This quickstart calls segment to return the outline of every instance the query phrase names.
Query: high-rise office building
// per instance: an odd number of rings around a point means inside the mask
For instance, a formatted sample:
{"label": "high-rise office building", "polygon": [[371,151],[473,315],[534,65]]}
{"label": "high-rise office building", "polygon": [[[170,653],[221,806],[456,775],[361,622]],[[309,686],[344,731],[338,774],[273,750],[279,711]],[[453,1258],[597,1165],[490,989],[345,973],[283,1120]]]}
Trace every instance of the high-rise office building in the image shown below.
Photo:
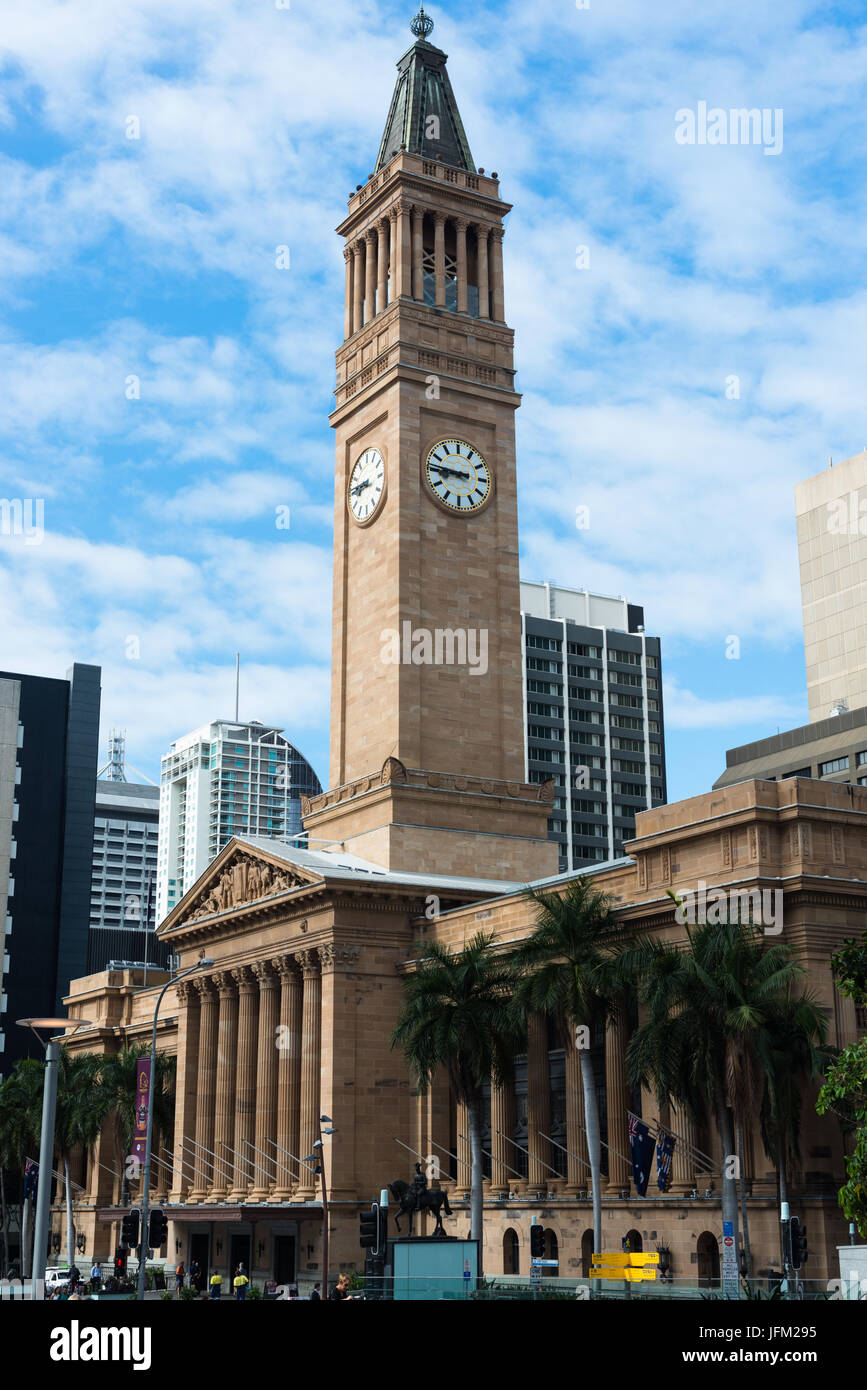
{"label": "high-rise office building", "polygon": [[643,609],[624,600],[546,584],[520,582],[524,660],[524,701],[526,736],[526,781],[555,780],[555,800],[549,823],[549,837],[558,843],[561,872],[622,856],[624,843],[635,836],[635,812],[666,802],[666,786],[660,639],[645,635]]}
{"label": "high-rise office building", "polygon": [[867,449],[839,464],[828,468],[799,484],[795,489],[809,715],[811,722],[824,720],[840,711],[867,707]]}
{"label": "high-rise office building", "polygon": [[88,967],[90,974],[105,968],[112,959],[165,964],[166,948],[158,942],[153,932],[156,925],[156,890],[160,787],[117,780],[99,780],[96,789]]}
{"label": "high-rise office building", "polygon": [[71,979],[86,973],[100,702],[100,667],[75,663],[64,680],[0,671],[0,921],[3,925],[2,980],[0,987],[0,1074],[6,1074],[19,1057],[42,1054],[28,1030],[14,1026],[17,1018],[58,1014]]}
{"label": "high-rise office building", "polygon": [[301,832],[301,796],[319,795],[322,786],[309,763],[279,729],[254,721],[247,723],[217,720],[173,742],[161,765],[161,775],[156,908],[157,922],[161,922],[235,833],[290,841]]}

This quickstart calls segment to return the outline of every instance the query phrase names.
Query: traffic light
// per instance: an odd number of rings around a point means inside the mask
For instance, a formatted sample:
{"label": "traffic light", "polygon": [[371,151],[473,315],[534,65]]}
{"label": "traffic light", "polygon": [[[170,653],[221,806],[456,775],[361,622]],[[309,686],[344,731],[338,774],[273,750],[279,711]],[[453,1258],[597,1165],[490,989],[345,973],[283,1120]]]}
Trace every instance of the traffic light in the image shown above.
{"label": "traffic light", "polygon": [[124,1213],[121,1225],[121,1244],[128,1249],[133,1249],[139,1244],[140,1212],[138,1208],[131,1208]]}
{"label": "traffic light", "polygon": [[378,1211],[373,1203],[370,1210],[360,1212],[360,1228],[359,1233],[360,1245],[362,1249],[376,1248],[378,1243],[379,1228]]}
{"label": "traffic light", "polygon": [[532,1258],[544,1258],[545,1245],[544,1230],[542,1226],[538,1224],[532,1224],[530,1230],[530,1254]]}
{"label": "traffic light", "polygon": [[792,1217],[790,1223],[790,1235],[791,1261],[793,1269],[799,1269],[805,1264],[808,1257],[807,1238],[807,1229],[801,1223],[797,1217]]}
{"label": "traffic light", "polygon": [[116,1249],[114,1261],[114,1274],[120,1280],[125,1280],[127,1276],[127,1260],[128,1252],[126,1248],[121,1246]]}
{"label": "traffic light", "polygon": [[154,1209],[149,1212],[148,1246],[154,1249],[158,1249],[164,1245],[167,1239],[168,1227],[167,1217],[162,1209]]}

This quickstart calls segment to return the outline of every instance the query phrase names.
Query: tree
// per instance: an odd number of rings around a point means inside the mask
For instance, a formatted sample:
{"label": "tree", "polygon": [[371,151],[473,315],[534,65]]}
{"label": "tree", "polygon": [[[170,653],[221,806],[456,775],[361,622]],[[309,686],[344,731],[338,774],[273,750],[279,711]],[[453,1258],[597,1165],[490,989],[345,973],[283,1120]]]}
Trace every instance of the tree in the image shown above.
{"label": "tree", "polygon": [[392,1037],[392,1047],[400,1047],[422,1093],[427,1092],[439,1067],[446,1069],[455,1097],[466,1106],[471,1154],[471,1238],[478,1241],[481,1267],[483,1230],[482,1091],[487,1082],[499,1086],[511,1076],[513,1055],[523,1040],[523,1019],[514,1002],[517,979],[512,961],[494,949],[492,934],[477,933],[461,950],[453,954],[437,942],[419,948],[416,969],[405,977],[403,1007]]}
{"label": "tree", "polygon": [[[0,1087],[0,1170],[6,1168],[15,1171],[21,1183],[27,1158],[38,1153],[44,1081],[44,1064],[36,1059],[21,1059]],[[20,1226],[21,1244],[21,1277],[28,1278],[31,1272],[32,1218],[32,1200],[22,1193]],[[4,1248],[7,1217],[4,1212]],[[50,1175],[46,1175],[46,1181],[50,1181]]]}
{"label": "tree", "polygon": [[625,932],[612,916],[609,899],[585,877],[570,880],[562,893],[535,891],[531,895],[537,907],[536,925],[530,938],[518,948],[514,958],[523,976],[518,998],[525,1011],[536,1010],[555,1020],[567,1048],[577,1047],[582,1085],[588,1153],[591,1173],[595,1253],[602,1250],[601,1207],[601,1136],[594,1074],[590,1049],[598,1028],[614,1017],[623,995],[613,971],[614,948]]}
{"label": "tree", "polygon": [[633,1033],[627,1051],[627,1067],[630,1084],[654,1085],[661,1102],[673,1098],[700,1124],[714,1115],[722,1144],[722,1217],[732,1225],[737,1247],[738,1221],[735,1133],[758,1113],[762,1067],[759,1040],[785,996],[805,972],[782,943],[768,945],[760,929],[751,924],[705,922],[686,928],[687,946],[655,942],[643,943],[630,963],[640,1002],[646,1006],[647,1018]]}
{"label": "tree", "polygon": [[[100,1079],[108,1100],[107,1114],[113,1114],[117,1149],[122,1161],[131,1153],[135,1127],[137,1064],[141,1057],[150,1055],[150,1046],[142,1045],[102,1058]],[[162,1052],[157,1052],[151,1080],[153,1095],[153,1131],[154,1147],[158,1135],[170,1136],[173,1132],[175,1104],[174,1083],[176,1068],[176,1059]],[[121,1202],[124,1203],[127,1177],[126,1166],[124,1162],[121,1184]]]}
{"label": "tree", "polygon": [[[867,1036],[843,1049],[827,1069],[816,1105],[819,1115],[834,1111],[845,1131],[854,1132],[855,1139],[853,1153],[845,1158],[847,1181],[838,1192],[838,1201],[847,1219],[854,1223],[862,1237],[867,1237]],[[853,1000],[857,1008],[867,1007],[867,931],[859,942],[852,938],[846,938],[840,951],[831,958],[831,969],[839,993]]]}
{"label": "tree", "polygon": [[756,1041],[761,1059],[764,1085],[761,1110],[762,1145],[776,1168],[781,1203],[788,1201],[788,1176],[799,1155],[799,1148],[804,1081],[816,1079],[827,1059],[827,1010],[820,1006],[814,992],[807,990],[797,994],[789,989],[772,1010],[767,1025]]}
{"label": "tree", "polygon": [[[104,1119],[111,1106],[111,1099],[101,1083],[102,1056],[86,1053],[71,1054],[67,1048],[62,1048],[58,1068],[58,1083],[55,1125],[55,1145],[63,1172],[66,1209],[67,1241],[67,1259],[70,1265],[74,1264],[75,1244],[70,1168],[70,1157],[76,1146],[89,1147],[98,1137]],[[46,1180],[49,1175],[40,1174],[40,1181]]]}

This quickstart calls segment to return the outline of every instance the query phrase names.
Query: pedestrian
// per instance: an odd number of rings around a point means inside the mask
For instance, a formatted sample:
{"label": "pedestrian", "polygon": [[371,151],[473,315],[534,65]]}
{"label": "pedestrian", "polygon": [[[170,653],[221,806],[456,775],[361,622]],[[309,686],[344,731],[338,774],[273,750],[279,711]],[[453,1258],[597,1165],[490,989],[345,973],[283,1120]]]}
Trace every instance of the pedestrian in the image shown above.
{"label": "pedestrian", "polygon": [[95,1259],[90,1272],[91,1294],[98,1293],[101,1286],[102,1278],[101,1266]]}
{"label": "pedestrian", "polygon": [[354,1301],[355,1296],[349,1293],[349,1278],[345,1273],[341,1273],[335,1286],[332,1290],[329,1296],[329,1301],[343,1301],[345,1300]]}
{"label": "pedestrian", "polygon": [[219,1271],[215,1270],[210,1277],[210,1299],[219,1301],[221,1298],[221,1291],[223,1279]]}
{"label": "pedestrian", "polygon": [[316,1282],[309,1296],[309,1301],[321,1301],[321,1287],[319,1282]]}
{"label": "pedestrian", "polygon": [[175,1274],[176,1278],[176,1291],[179,1293],[184,1284],[185,1276],[185,1268],[182,1260],[176,1268]]}
{"label": "pedestrian", "polygon": [[243,1264],[239,1264],[233,1281],[234,1291],[234,1296],[237,1301],[245,1301],[247,1289],[249,1281],[245,1272]]}
{"label": "pedestrian", "polygon": [[189,1272],[189,1278],[190,1286],[195,1289],[198,1293],[201,1293],[201,1285],[202,1275],[201,1268],[197,1260],[192,1260]]}

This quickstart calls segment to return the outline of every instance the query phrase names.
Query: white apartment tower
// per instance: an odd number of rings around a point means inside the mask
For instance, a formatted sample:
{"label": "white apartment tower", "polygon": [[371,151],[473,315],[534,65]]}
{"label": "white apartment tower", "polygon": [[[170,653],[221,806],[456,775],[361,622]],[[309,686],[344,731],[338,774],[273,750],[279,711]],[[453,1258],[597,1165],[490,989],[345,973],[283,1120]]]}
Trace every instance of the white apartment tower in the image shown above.
{"label": "white apartment tower", "polygon": [[159,832],[157,878],[157,923],[163,920],[235,833],[290,841],[301,832],[301,796],[315,796],[322,790],[312,766],[278,729],[253,720],[249,723],[218,720],[174,741],[161,763]]}

